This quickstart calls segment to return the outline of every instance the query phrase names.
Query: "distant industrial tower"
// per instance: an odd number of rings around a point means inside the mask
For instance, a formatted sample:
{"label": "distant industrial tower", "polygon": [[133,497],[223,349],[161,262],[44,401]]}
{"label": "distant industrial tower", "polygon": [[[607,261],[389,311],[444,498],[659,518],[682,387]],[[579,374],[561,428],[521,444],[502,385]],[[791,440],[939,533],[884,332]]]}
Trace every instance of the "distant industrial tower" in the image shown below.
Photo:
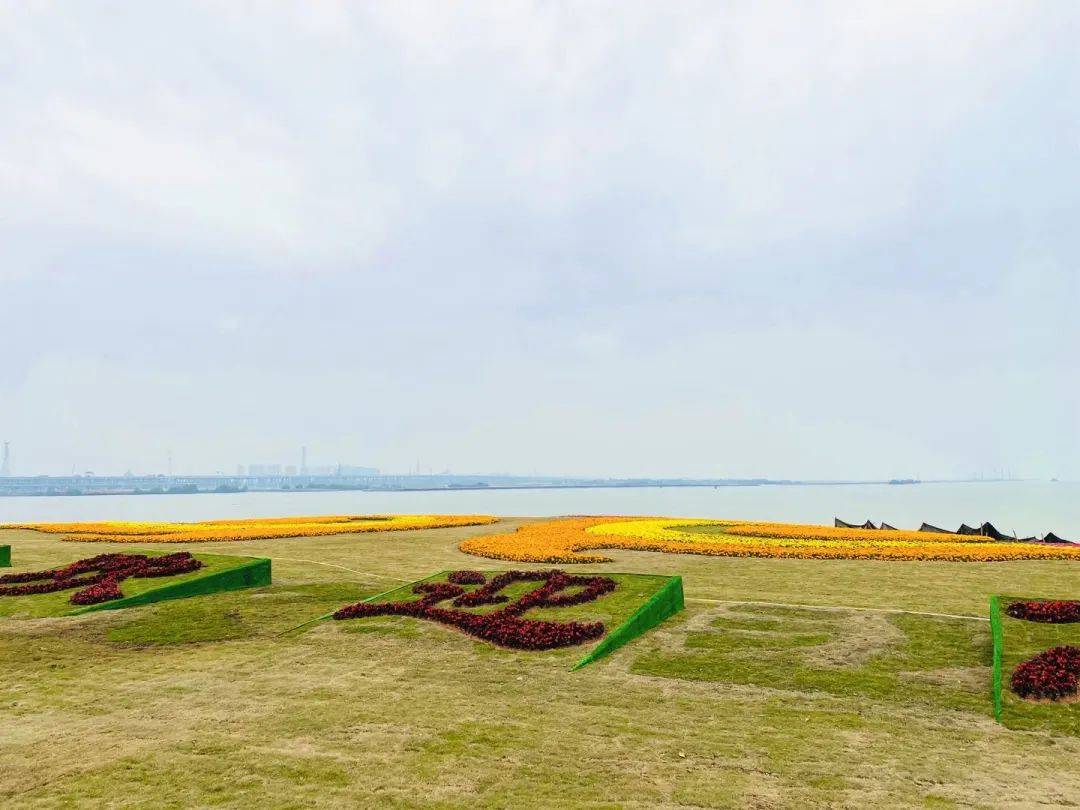
{"label": "distant industrial tower", "polygon": [[0,477],[10,477],[10,442],[6,441],[3,443],[2,456],[0,459]]}

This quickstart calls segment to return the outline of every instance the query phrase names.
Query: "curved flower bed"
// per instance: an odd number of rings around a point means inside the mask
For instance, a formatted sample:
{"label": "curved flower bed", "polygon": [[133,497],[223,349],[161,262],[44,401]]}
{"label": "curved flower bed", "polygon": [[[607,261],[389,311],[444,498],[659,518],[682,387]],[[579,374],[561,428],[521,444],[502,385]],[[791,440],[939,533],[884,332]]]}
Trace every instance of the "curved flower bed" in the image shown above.
{"label": "curved flower bed", "polygon": [[[574,576],[559,570],[544,571],[507,571],[487,581],[482,573],[477,583],[476,572],[455,572],[449,576],[468,574],[469,584],[481,584],[480,588],[468,592],[455,582],[420,583],[411,588],[420,600],[377,603],[360,602],[341,609],[332,615],[336,620],[385,615],[408,616],[430,620],[454,627],[476,637],[504,647],[516,649],[543,650],[575,645],[601,637],[606,632],[602,622],[563,622],[523,619],[520,615],[530,609],[544,607],[562,607],[592,601],[616,588],[615,580],[600,576]],[[543,583],[512,602],[500,592],[512,583],[531,581]],[[471,613],[463,608],[508,603],[501,609],[487,613]],[[452,600],[453,609],[439,606],[447,600]]]}
{"label": "curved flower bed", "polygon": [[0,529],[24,529],[63,535],[62,540],[80,542],[155,543],[235,541],[320,536],[339,534],[398,531],[491,524],[497,521],[497,517],[481,515],[347,515],[341,516],[265,518],[236,520],[222,520],[188,523],[144,522],[40,523],[0,525]]}
{"label": "curved flower bed", "polygon": [[700,519],[587,517],[546,521],[522,526],[515,533],[486,535],[467,539],[458,546],[464,552],[493,559],[554,563],[579,563],[610,562],[609,556],[586,552],[596,549],[620,549],[720,556],[810,559],[873,559],[882,560],[1001,561],[1031,559],[1080,559],[1080,546],[1000,542],[978,535],[959,535],[919,532]]}
{"label": "curved flower bed", "polygon": [[163,577],[192,572],[203,567],[203,563],[186,551],[157,557],[132,554],[105,554],[77,561],[62,568],[0,576],[0,596],[21,596],[56,592],[73,588],[80,588],[68,599],[74,605],[90,605],[122,598],[120,583],[129,578]]}
{"label": "curved flower bed", "polygon": [[1080,648],[1072,646],[1059,646],[1048,650],[1018,665],[1011,676],[1011,689],[1022,698],[1059,700],[1077,695],[1080,684]]}
{"label": "curved flower bed", "polygon": [[1035,622],[1057,624],[1080,622],[1080,601],[1072,600],[1053,600],[1049,601],[1022,601],[1010,603],[1005,612],[1013,618]]}

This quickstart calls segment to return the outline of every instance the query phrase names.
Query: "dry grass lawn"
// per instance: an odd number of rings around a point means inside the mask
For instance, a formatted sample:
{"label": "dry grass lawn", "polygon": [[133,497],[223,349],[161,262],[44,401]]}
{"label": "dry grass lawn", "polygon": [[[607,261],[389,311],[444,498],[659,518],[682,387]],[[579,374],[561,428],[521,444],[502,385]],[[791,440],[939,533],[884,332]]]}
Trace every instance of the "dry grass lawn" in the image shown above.
{"label": "dry grass lawn", "polygon": [[[1080,589],[1077,565],[1066,561],[972,564],[726,559],[613,551],[614,562],[582,570],[683,574],[688,610],[610,657],[573,674],[568,669],[580,650],[524,653],[496,649],[443,627],[397,617],[324,623],[304,633],[281,633],[324,612],[445,568],[512,568],[457,552],[459,539],[521,522],[512,518],[493,526],[286,540],[181,545],[173,548],[273,557],[274,586],[64,619],[0,619],[0,806],[7,807],[546,807],[1061,806],[1080,803],[1080,737],[1061,731],[1011,731],[992,722],[989,692],[990,637],[985,621],[856,610],[815,610],[753,603],[895,609],[985,617],[991,592],[1075,597]],[[63,543],[54,537],[14,531],[0,533],[0,543],[12,544],[14,571],[47,567],[109,550],[111,545]]]}

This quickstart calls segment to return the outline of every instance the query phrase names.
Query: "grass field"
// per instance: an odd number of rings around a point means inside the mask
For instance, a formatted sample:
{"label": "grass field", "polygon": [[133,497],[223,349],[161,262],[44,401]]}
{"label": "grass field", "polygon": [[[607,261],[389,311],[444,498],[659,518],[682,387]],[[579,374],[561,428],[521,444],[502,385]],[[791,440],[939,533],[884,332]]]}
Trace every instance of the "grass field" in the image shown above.
{"label": "grass field", "polygon": [[[169,547],[186,550],[273,558],[274,586],[78,617],[0,620],[0,805],[7,806],[189,806],[590,807],[987,806],[1069,805],[1080,797],[1080,740],[1068,728],[1011,730],[992,721],[988,595],[1076,596],[1080,570],[1071,562],[954,563],[736,559],[612,551],[613,563],[577,566],[569,570],[683,575],[687,609],[609,657],[570,674],[574,650],[538,654],[501,650],[447,628],[402,617],[325,622],[303,633],[284,632],[318,615],[443,569],[539,567],[477,560],[456,550],[460,539],[521,524],[512,519],[491,526]],[[44,568],[122,547],[72,543],[22,530],[0,533],[13,550],[13,571]]]}

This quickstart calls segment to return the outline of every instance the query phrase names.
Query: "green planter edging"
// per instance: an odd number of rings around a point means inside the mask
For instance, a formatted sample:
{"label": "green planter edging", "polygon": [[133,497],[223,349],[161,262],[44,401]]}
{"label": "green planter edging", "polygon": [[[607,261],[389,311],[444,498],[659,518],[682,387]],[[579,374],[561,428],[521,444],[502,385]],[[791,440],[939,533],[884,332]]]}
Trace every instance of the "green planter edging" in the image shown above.
{"label": "green planter edging", "polygon": [[11,548],[7,545],[0,545],[0,567],[11,567]]}
{"label": "green planter edging", "polygon": [[593,662],[608,655],[648,631],[684,608],[684,596],[681,576],[670,577],[660,589],[622,624],[606,636],[603,640],[572,667],[573,672]]}
{"label": "green planter edging", "polygon": [[[588,653],[573,666],[571,671],[575,671],[613,652],[648,631],[684,608],[684,596],[681,576],[665,577],[666,582],[624,622],[606,636]],[[445,569],[418,580],[412,581],[360,600],[360,604],[374,602],[400,590],[409,589],[416,585],[450,573],[450,569]],[[284,635],[331,618],[336,610],[314,618],[280,634]]]}
{"label": "green planter edging", "polygon": [[253,558],[237,566],[183,582],[161,586],[126,598],[78,608],[66,615],[77,615],[100,610],[111,610],[143,605],[163,601],[234,590],[271,585],[271,560],[267,558]]}
{"label": "green planter edging", "polygon": [[996,721],[1001,723],[1003,708],[1002,686],[1003,680],[1003,636],[1000,597],[993,594],[990,598],[990,623],[993,647],[992,668],[992,692],[994,715]]}

